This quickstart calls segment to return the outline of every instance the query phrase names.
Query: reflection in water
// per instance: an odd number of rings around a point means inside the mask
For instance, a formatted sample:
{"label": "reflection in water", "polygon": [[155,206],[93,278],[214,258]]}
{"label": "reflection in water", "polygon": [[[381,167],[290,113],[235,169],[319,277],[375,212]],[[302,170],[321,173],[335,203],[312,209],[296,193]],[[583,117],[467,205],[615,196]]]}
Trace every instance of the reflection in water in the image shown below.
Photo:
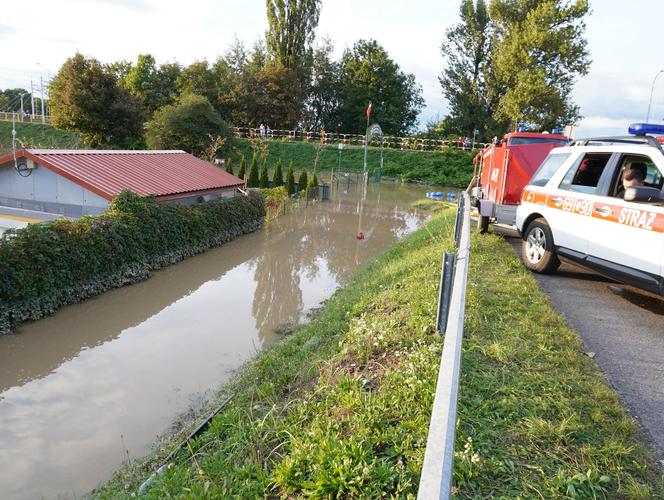
{"label": "reflection in water", "polygon": [[[282,217],[268,228],[158,272],[148,281],[114,290],[78,305],[67,307],[51,317],[23,325],[19,335],[0,337],[0,488],[3,498],[30,498],[81,495],[106,478],[127,458],[145,454],[157,434],[164,432],[175,417],[229,379],[235,369],[275,338],[274,328],[283,323],[302,320],[307,311],[332,294],[350,270],[417,226],[424,216],[410,207],[411,202],[421,197],[428,188],[396,185],[370,186],[365,201],[354,192],[338,192],[334,200]],[[366,234],[366,240],[355,240],[358,229]]]}

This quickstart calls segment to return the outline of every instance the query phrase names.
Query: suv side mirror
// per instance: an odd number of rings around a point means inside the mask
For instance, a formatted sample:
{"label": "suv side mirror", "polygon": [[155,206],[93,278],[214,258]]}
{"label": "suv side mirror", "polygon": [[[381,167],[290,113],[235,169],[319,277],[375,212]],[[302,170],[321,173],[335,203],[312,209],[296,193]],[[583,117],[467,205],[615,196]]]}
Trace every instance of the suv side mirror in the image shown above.
{"label": "suv side mirror", "polygon": [[655,203],[664,203],[664,196],[662,195],[662,191],[656,188],[644,186],[634,186],[625,188],[624,201],[636,202]]}

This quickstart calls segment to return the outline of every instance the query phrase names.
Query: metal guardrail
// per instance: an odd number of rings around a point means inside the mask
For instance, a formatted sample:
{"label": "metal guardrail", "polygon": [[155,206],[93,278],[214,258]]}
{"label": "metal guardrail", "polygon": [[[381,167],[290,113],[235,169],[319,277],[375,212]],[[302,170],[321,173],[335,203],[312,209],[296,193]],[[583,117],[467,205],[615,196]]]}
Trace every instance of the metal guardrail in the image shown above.
{"label": "metal guardrail", "polygon": [[457,217],[455,234],[458,247],[455,260],[451,293],[449,297],[449,308],[445,331],[445,338],[432,412],[426,449],[417,499],[425,500],[450,498],[451,493],[455,440],[462,343],[464,327],[465,305],[468,266],[470,253],[470,204],[468,195],[464,192],[459,205],[459,211],[462,215]]}
{"label": "metal guardrail", "polygon": [[[364,147],[365,135],[327,132],[323,130],[293,130],[271,129],[262,131],[258,128],[234,127],[235,137],[240,138],[271,140],[286,142],[303,142],[322,143],[327,145],[342,144],[346,146],[353,146]],[[432,151],[444,150],[448,148],[470,150],[474,148],[484,148],[487,144],[478,142],[474,143],[462,139],[454,140],[441,140],[412,137],[383,136],[383,146],[390,149]],[[374,144],[379,145],[380,143],[377,139]]]}

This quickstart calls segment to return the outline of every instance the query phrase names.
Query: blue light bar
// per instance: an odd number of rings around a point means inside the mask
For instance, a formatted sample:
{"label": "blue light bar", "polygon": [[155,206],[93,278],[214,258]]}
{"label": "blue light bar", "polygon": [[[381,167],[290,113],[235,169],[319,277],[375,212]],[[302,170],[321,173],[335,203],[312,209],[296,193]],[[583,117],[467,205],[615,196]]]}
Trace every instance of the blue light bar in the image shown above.
{"label": "blue light bar", "polygon": [[664,125],[660,124],[642,123],[634,123],[630,125],[628,130],[629,134],[641,136],[649,134],[656,135],[664,135]]}

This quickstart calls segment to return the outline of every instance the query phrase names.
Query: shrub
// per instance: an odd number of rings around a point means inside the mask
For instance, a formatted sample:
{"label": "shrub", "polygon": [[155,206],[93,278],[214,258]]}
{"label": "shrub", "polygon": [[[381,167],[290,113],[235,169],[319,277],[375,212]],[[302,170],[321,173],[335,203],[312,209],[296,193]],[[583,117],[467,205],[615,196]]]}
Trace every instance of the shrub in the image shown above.
{"label": "shrub", "polygon": [[191,206],[177,205],[160,205],[152,198],[142,198],[126,191],[115,199],[103,215],[73,220],[60,219],[44,224],[33,224],[24,229],[7,231],[0,241],[0,333],[8,333],[13,325],[29,319],[37,319],[54,311],[64,305],[74,303],[112,288],[146,279],[152,271],[179,261],[259,228],[264,223],[265,205],[262,196],[255,194],[223,199]]}
{"label": "shrub", "polygon": [[276,165],[275,170],[273,177],[272,187],[279,187],[284,185],[281,160],[279,160]]}
{"label": "shrub", "polygon": [[232,175],[234,175],[232,158],[228,158],[226,161],[226,166],[225,168],[226,172]]}
{"label": "shrub", "polygon": [[249,187],[259,187],[259,175],[257,163],[257,157],[254,155],[252,159],[247,185]]}
{"label": "shrub", "polygon": [[289,196],[294,194],[295,192],[295,179],[293,166],[293,162],[292,159],[289,163],[287,174],[286,187]]}

